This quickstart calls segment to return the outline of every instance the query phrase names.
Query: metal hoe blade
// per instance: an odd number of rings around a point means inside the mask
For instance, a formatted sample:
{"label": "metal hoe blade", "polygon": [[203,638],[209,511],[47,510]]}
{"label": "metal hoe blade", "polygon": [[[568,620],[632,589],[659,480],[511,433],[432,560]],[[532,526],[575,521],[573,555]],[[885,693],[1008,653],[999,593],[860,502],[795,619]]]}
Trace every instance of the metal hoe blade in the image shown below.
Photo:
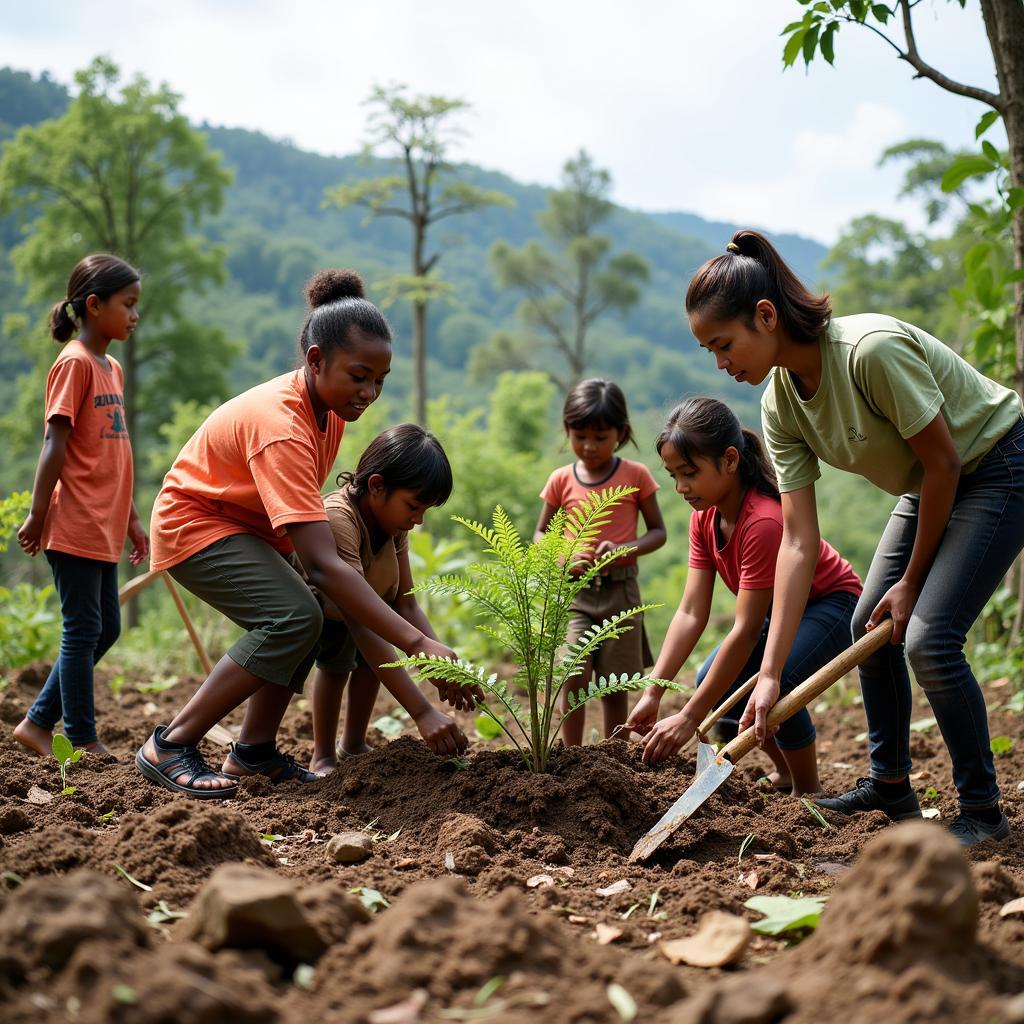
{"label": "metal hoe blade", "polygon": [[684,793],[669,809],[650,831],[638,840],[629,858],[632,863],[646,859],[685,821],[696,812],[733,772],[735,766],[727,759],[718,760],[715,750],[710,744],[698,743],[697,770],[695,779]]}

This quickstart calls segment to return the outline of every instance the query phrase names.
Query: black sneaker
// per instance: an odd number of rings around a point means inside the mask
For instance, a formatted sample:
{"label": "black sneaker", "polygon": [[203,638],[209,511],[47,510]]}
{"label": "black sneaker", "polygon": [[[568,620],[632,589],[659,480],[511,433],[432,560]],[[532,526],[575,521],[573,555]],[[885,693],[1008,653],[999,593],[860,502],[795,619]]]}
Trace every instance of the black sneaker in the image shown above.
{"label": "black sneaker", "polygon": [[1010,826],[1005,813],[1001,813],[1000,820],[994,824],[987,823],[962,812],[951,823],[949,829],[950,834],[964,847],[970,847],[986,841],[1002,841],[1008,838],[1010,833]]}
{"label": "black sneaker", "polygon": [[880,809],[893,821],[922,817],[917,797],[912,790],[907,794],[894,800],[887,799],[879,793],[870,778],[862,778],[858,780],[855,788],[832,798],[819,798],[814,801],[818,806],[847,815]]}
{"label": "black sneaker", "polygon": [[[238,749],[237,744],[232,744],[222,769],[223,773],[237,778],[249,775],[263,775],[275,784],[288,781],[296,781],[304,783],[316,781],[321,777],[298,764],[294,757],[276,749],[270,757],[262,761],[248,760]],[[236,765],[242,766],[242,771],[237,770]]]}

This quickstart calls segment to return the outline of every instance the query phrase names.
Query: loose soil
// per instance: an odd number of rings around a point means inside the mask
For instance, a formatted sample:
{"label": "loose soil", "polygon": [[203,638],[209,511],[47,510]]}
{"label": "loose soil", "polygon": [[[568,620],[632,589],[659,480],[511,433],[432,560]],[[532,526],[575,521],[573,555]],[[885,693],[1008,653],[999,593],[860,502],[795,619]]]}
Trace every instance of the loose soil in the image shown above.
{"label": "loose soil", "polygon": [[[548,776],[526,773],[514,752],[475,742],[464,769],[434,758],[409,728],[393,742],[373,731],[371,753],[344,760],[338,772],[306,787],[247,780],[230,803],[191,801],[151,785],[136,772],[132,761],[138,744],[192,693],[193,679],[160,694],[138,693],[129,682],[118,696],[98,680],[97,713],[102,738],[119,761],[87,756],[69,770],[75,793],[62,797],[56,764],[23,754],[10,735],[46,675],[41,664],[13,676],[0,701],[0,1021],[342,1021],[346,1024],[426,1024],[445,1020],[617,1024],[629,1017],[617,986],[637,1005],[636,1020],[667,1024],[726,1024],[813,1021],[1023,1021],[1024,914],[999,917],[1000,906],[1024,894],[1024,743],[1018,714],[993,710],[991,733],[1015,738],[1015,748],[996,762],[1013,836],[962,854],[934,822],[892,827],[880,813],[850,820],[826,813],[825,826],[799,801],[757,785],[768,762],[753,752],[705,807],[644,865],[628,864],[630,848],[692,780],[693,759],[683,756],[653,770],[642,764],[637,745],[618,740],[556,752]],[[176,917],[146,924],[149,911],[195,912],[197,895],[218,866],[238,861],[288,879],[327,948],[309,972],[259,950],[205,949]],[[702,915],[716,909],[755,921],[761,916],[742,905],[751,895],[829,895],[819,930],[803,942],[755,936],[741,965],[726,970],[671,966],[659,950],[660,942],[693,934]],[[835,706],[816,716],[823,783],[828,790],[848,789],[867,768],[861,709]],[[948,820],[957,812],[946,750],[936,731],[913,733],[914,784],[923,802]],[[325,854],[331,835],[361,829],[375,839],[371,855],[360,863],[336,863]],[[312,752],[309,711],[294,701],[282,731],[282,746],[303,760]],[[365,916],[352,890],[376,890],[389,905]],[[1010,695],[997,685],[985,694],[994,709]],[[598,943],[597,924],[618,930],[610,944]],[[225,749],[207,740],[208,759],[218,764]],[[624,879],[629,887],[610,896],[596,892]],[[495,978],[504,979],[490,995],[480,990]],[[394,708],[385,694],[377,713]]]}

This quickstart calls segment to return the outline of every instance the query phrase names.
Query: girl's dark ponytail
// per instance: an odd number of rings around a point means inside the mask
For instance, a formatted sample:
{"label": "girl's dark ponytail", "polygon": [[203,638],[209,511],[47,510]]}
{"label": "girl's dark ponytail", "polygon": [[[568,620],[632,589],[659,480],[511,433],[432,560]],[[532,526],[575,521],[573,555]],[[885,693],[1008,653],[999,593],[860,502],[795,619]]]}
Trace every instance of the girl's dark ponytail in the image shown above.
{"label": "girl's dark ponytail", "polygon": [[806,288],[766,237],[753,230],[737,230],[726,248],[726,252],[707,261],[695,274],[687,290],[685,305],[687,313],[700,313],[716,320],[740,319],[752,326],[757,301],[768,299],[775,305],[781,324],[795,342],[809,344],[819,339],[832,314],[829,294],[815,295]]}
{"label": "girl's dark ponytail", "polygon": [[77,325],[71,314],[73,307],[71,302],[63,300],[54,305],[49,315],[49,329],[52,338],[59,343],[63,343],[71,339],[77,331]]}
{"label": "girl's dark ponytail", "polygon": [[376,436],[362,454],[355,470],[343,472],[337,476],[338,487],[347,488],[352,498],[358,499],[368,491],[368,483],[371,476],[380,475],[387,491],[406,489],[413,491],[425,505],[442,505],[449,497],[453,487],[453,476],[449,462],[442,446],[435,436],[417,424],[405,423],[390,427]]}
{"label": "girl's dark ponytail", "polygon": [[141,275],[133,266],[116,256],[104,253],[97,253],[83,258],[72,271],[68,281],[66,297],[54,305],[49,316],[49,327],[52,338],[61,343],[70,340],[77,332],[86,315],[86,302],[89,296],[94,295],[101,300],[105,300],[115,293],[140,281]]}
{"label": "girl's dark ponytail", "polygon": [[713,398],[701,396],[684,400],[673,409],[655,443],[659,455],[666,444],[670,444],[683,459],[693,465],[698,457],[711,459],[718,463],[730,446],[739,452],[739,464],[741,479],[744,484],[777,501],[780,497],[775,472],[759,436],[752,430],[742,427],[735,415],[724,403]]}
{"label": "girl's dark ponytail", "polygon": [[741,428],[744,445],[740,452],[740,472],[744,483],[774,500],[781,500],[775,471],[759,435],[749,428]]}

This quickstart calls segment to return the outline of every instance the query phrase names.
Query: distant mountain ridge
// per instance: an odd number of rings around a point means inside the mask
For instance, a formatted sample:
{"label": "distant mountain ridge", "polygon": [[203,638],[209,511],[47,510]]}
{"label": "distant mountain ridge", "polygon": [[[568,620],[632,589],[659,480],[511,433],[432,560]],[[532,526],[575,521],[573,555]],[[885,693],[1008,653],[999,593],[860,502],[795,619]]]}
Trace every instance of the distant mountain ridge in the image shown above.
{"label": "distant mountain ridge", "polygon": [[[372,298],[379,280],[408,268],[408,226],[394,217],[365,223],[364,211],[324,209],[323,198],[326,187],[386,170],[386,162],[314,154],[252,130],[199,125],[235,175],[222,212],[202,225],[204,233],[227,246],[230,281],[217,293],[203,298],[210,319],[244,340],[245,350],[235,365],[234,383],[240,388],[293,364],[295,329],[303,314],[303,283],[315,269],[328,265],[353,265],[365,275]],[[645,213],[618,207],[605,226],[616,247],[634,249],[648,260],[653,270],[642,299],[623,321],[609,316],[594,333],[592,372],[615,376],[637,408],[661,408],[685,392],[729,393],[731,402],[750,408],[755,397],[748,388],[739,393],[694,344],[687,327],[681,301],[689,277],[705,259],[723,250],[735,226],[683,212]],[[487,392],[486,382],[468,382],[465,370],[472,348],[485,343],[495,330],[520,331],[515,312],[521,295],[498,289],[488,267],[487,249],[499,237],[517,245],[541,236],[535,216],[546,205],[547,188],[520,183],[502,173],[464,164],[459,171],[468,181],[510,194],[516,206],[490,209],[445,223],[431,239],[444,250],[438,271],[455,287],[455,304],[434,303],[431,310],[431,392],[452,394],[460,401],[479,401]],[[22,125],[60,115],[70,98],[66,89],[45,75],[39,79],[9,68],[0,70],[0,143]],[[809,283],[817,280],[825,246],[796,234],[772,235],[783,254]],[[396,330],[396,352],[408,351],[409,312],[399,304],[387,310]],[[6,250],[17,238],[10,220],[0,223],[0,282],[12,281]],[[408,367],[399,365],[389,390],[400,395],[408,383]],[[0,319],[7,310],[0,292]],[[566,158],[576,146],[568,139]]]}

